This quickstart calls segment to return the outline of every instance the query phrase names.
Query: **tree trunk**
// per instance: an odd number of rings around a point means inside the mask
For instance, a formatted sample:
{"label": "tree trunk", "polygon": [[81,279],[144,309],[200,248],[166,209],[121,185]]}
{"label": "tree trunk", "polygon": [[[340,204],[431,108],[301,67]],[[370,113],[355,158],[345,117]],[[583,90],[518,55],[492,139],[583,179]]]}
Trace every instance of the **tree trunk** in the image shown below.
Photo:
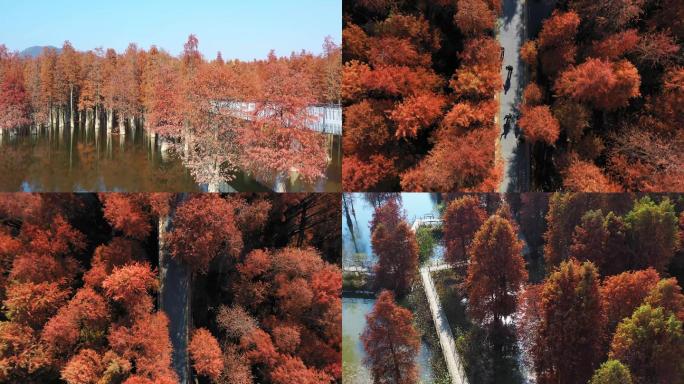
{"label": "tree trunk", "polygon": [[99,110],[99,106],[97,105],[94,106],[94,111],[95,127],[96,131],[100,129],[100,121]]}
{"label": "tree trunk", "polygon": [[70,86],[70,127],[73,128],[75,123],[74,122],[74,107],[73,98],[74,88],[73,84],[71,85]]}

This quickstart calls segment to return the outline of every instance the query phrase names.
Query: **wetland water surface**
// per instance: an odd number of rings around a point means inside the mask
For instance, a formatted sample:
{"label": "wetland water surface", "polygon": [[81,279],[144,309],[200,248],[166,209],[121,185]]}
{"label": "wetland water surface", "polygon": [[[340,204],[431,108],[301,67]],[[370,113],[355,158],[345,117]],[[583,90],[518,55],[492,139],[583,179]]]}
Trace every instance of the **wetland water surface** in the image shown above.
{"label": "wetland water surface", "polygon": [[[103,128],[96,130],[92,125],[87,129],[83,127],[56,129],[22,130],[18,133],[0,133],[0,191],[63,192],[82,191],[157,192],[182,192],[207,191],[209,186],[196,183],[193,177],[180,158],[167,148],[163,139],[150,135],[143,129],[127,129],[125,134],[109,133]],[[327,177],[312,185],[304,184],[296,180],[271,180],[241,172],[236,173],[231,181],[219,183],[218,188],[219,192],[262,191],[276,190],[293,192],[306,191],[338,191],[340,187],[340,156],[337,148],[340,139],[336,136],[330,145],[331,162],[326,173]]]}
{"label": "wetland water surface", "polygon": [[[363,360],[365,353],[360,337],[366,325],[366,320],[365,316],[372,310],[375,299],[343,297],[342,319],[343,329],[342,349],[343,353],[343,384],[368,384],[372,383],[372,377],[368,368],[363,364]],[[434,379],[430,361],[432,352],[427,344],[421,342],[421,347],[419,355],[417,359],[420,371],[419,376],[422,384],[432,383]]]}

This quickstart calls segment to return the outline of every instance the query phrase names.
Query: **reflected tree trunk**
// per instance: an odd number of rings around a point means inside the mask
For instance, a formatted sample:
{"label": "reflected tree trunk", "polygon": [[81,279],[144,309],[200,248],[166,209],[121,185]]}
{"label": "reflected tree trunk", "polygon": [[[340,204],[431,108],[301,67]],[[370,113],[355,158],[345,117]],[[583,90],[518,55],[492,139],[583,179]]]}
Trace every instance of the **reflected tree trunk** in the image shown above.
{"label": "reflected tree trunk", "polygon": [[107,133],[110,134],[113,128],[113,114],[114,116],[113,108],[112,110],[111,108],[107,110]]}
{"label": "reflected tree trunk", "polygon": [[122,113],[118,121],[118,127],[119,133],[120,135],[124,135],[126,134],[125,125],[126,118],[125,114]]}

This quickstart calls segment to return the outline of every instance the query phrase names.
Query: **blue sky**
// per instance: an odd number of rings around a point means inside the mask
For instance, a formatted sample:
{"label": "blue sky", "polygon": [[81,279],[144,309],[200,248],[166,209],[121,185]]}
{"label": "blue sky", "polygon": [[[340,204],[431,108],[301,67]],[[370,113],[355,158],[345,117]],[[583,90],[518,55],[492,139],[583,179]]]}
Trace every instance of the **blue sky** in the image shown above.
{"label": "blue sky", "polygon": [[316,53],[321,52],[324,36],[331,36],[338,45],[341,41],[341,0],[169,0],[64,1],[46,0],[0,0],[0,44],[5,44],[10,51],[21,50],[36,45],[51,45],[59,47],[68,39],[77,50],[93,49],[97,47],[113,48],[121,53],[131,41],[146,49],[153,44],[175,55],[179,53],[189,34],[194,33],[198,37],[200,51],[209,59],[214,58],[217,51],[221,51],[224,59],[235,58],[246,60],[265,58],[271,48],[280,56],[303,49]]}

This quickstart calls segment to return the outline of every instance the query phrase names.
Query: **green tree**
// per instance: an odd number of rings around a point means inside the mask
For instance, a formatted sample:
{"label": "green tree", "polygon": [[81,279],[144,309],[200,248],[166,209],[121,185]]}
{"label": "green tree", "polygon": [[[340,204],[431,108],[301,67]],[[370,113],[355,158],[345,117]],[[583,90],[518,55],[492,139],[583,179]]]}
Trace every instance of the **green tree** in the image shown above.
{"label": "green tree", "polygon": [[421,264],[427,261],[432,257],[435,241],[432,227],[426,226],[420,226],[416,231],[416,239],[418,243],[419,261]]}
{"label": "green tree", "polygon": [[628,226],[628,240],[636,259],[631,267],[641,269],[652,266],[659,272],[663,272],[673,256],[678,246],[678,220],[673,205],[668,198],[664,199],[658,204],[648,197],[637,200],[630,212],[626,215],[625,220]]}
{"label": "green tree", "polygon": [[633,382],[629,369],[618,360],[609,360],[604,363],[601,366],[594,374],[589,384],[632,384]]}
{"label": "green tree", "polygon": [[656,383],[661,384],[679,384],[684,383],[684,335],[682,331],[682,322],[677,319],[674,314],[667,314],[663,308],[654,308],[645,303],[635,311],[631,317],[624,320],[619,324],[612,341],[609,357],[624,362],[629,368],[636,384]]}

